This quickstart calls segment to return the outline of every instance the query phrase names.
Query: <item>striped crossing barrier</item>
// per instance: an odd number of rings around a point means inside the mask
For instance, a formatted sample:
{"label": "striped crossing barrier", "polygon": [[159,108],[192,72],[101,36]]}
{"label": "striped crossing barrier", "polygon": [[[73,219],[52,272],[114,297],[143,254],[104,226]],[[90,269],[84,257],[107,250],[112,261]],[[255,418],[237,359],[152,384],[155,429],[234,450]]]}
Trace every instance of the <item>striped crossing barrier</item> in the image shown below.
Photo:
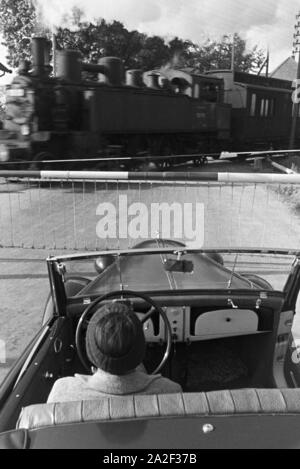
{"label": "striped crossing barrier", "polygon": [[300,174],[247,173],[213,172],[177,172],[173,171],[163,172],[141,172],[119,171],[55,171],[47,170],[33,171],[3,170],[0,173],[0,177],[5,178],[23,178],[47,180],[47,179],[62,180],[95,180],[142,181],[173,181],[184,182],[188,181],[195,182],[209,182],[232,183],[289,184],[300,184]]}

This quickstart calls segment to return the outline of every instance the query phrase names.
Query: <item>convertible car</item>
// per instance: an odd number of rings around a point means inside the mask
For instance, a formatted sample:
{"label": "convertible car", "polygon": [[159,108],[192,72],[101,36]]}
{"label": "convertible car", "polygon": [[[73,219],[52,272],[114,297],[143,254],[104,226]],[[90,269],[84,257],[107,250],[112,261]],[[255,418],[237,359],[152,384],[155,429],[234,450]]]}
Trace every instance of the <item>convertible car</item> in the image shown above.
{"label": "convertible car", "polygon": [[[292,330],[300,285],[300,251],[237,249],[196,250],[174,241],[150,241],[138,244],[134,249],[58,256],[47,258],[51,294],[45,308],[41,330],[15,364],[0,388],[0,448],[100,448],[104,449],[157,448],[196,449],[211,448],[300,448],[300,360]],[[130,395],[86,401],[47,403],[47,398],[56,379],[78,373],[91,374],[91,365],[85,352],[84,341],[88,323],[101,304],[113,300],[129,302],[143,324],[147,345],[147,351],[144,365],[149,373],[159,373],[181,384],[183,392],[178,394]]]}

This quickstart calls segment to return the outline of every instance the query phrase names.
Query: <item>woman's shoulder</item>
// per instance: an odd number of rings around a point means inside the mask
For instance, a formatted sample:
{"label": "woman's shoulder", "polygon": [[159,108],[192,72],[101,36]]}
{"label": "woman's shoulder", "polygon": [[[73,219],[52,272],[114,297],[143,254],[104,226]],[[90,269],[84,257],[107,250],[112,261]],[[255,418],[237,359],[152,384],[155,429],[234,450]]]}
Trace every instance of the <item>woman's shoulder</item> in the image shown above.
{"label": "woman's shoulder", "polygon": [[78,379],[75,374],[75,376],[71,376],[62,378],[60,378],[54,382],[53,388],[58,389],[67,387],[75,385],[77,386],[78,384]]}
{"label": "woman's shoulder", "polygon": [[150,384],[149,387],[151,391],[156,393],[159,394],[164,393],[162,394],[173,393],[181,393],[182,391],[181,385],[167,378],[161,376],[157,376],[157,379],[153,380]]}
{"label": "woman's shoulder", "polygon": [[64,401],[68,396],[74,392],[75,396],[81,386],[82,381],[75,375],[75,376],[60,378],[57,380],[55,382],[48,397],[47,402],[57,402]]}

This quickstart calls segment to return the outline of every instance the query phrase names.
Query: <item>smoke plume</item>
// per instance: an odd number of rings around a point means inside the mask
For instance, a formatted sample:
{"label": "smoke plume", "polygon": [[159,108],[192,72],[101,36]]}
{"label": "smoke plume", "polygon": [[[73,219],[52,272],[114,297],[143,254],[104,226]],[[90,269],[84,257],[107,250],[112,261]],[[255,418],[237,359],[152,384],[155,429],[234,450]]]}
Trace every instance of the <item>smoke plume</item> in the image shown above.
{"label": "smoke plume", "polygon": [[84,18],[88,20],[103,18],[108,21],[119,20],[129,29],[135,29],[148,34],[157,34],[168,38],[176,35],[184,39],[189,39],[197,43],[201,43],[209,37],[216,38],[226,34],[238,33],[248,40],[250,46],[255,44],[264,49],[270,48],[272,62],[280,61],[291,55],[295,20],[295,16],[300,6],[299,0],[263,0],[251,0],[191,0],[66,0],[34,0],[38,8],[40,22],[52,29],[59,26],[65,25],[65,16],[74,6],[84,10]]}

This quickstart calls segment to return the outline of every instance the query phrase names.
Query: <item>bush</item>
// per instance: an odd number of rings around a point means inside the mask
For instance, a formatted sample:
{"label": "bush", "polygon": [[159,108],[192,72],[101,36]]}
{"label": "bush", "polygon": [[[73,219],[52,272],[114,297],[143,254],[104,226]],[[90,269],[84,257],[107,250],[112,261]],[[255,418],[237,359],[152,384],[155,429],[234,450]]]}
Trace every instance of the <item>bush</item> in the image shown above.
{"label": "bush", "polygon": [[297,215],[299,215],[300,213],[300,189],[298,186],[292,185],[289,186],[285,185],[281,185],[275,188],[274,187],[275,192],[279,194],[282,198]]}
{"label": "bush", "polygon": [[297,172],[300,173],[300,156],[298,155],[294,155],[286,158],[285,161],[284,165],[291,169],[292,169]]}

